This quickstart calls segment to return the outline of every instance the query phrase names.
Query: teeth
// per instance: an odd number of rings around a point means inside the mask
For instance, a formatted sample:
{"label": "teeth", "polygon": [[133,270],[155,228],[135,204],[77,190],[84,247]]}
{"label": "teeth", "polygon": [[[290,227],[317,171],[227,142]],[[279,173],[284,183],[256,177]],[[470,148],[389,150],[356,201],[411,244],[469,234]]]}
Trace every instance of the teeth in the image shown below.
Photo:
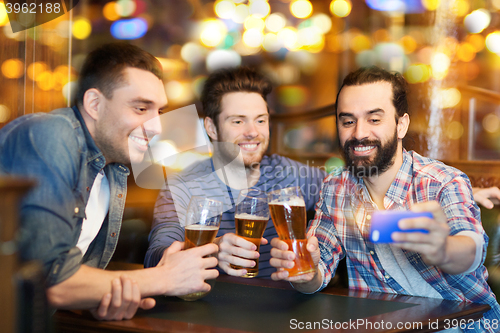
{"label": "teeth", "polygon": [[146,139],[133,136],[129,136],[130,139],[135,142],[139,144],[140,145],[144,145],[144,146],[148,144],[148,140],[146,140]]}
{"label": "teeth", "polygon": [[247,149],[253,149],[257,147],[257,144],[241,144],[240,147]]}
{"label": "teeth", "polygon": [[362,152],[367,151],[371,149],[375,148],[375,146],[363,146],[361,147],[354,147],[354,150],[358,152]]}

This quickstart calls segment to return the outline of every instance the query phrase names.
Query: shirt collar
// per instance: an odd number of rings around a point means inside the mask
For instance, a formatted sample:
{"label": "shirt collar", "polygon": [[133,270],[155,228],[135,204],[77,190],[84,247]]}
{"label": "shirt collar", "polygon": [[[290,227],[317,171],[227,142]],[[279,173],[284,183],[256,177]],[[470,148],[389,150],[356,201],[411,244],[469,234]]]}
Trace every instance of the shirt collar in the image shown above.
{"label": "shirt collar", "polygon": [[89,131],[84,120],[82,115],[77,106],[73,106],[72,108],[74,112],[76,117],[79,121],[83,130],[87,146],[88,151],[88,155],[87,162],[95,161],[100,168],[103,168],[105,165],[105,159],[102,153],[96,144]]}
{"label": "shirt collar", "polygon": [[391,200],[398,205],[403,206],[406,200],[409,188],[412,182],[413,168],[413,156],[404,149],[403,150],[403,162],[396,176],[391,185],[386,193],[386,197]]}

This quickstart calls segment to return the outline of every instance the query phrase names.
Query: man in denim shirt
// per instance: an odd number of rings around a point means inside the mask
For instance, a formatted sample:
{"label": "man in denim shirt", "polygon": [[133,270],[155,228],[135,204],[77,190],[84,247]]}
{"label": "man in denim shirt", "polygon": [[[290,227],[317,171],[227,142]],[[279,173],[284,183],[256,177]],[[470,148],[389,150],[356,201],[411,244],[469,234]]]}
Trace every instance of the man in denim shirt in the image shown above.
{"label": "man in denim shirt", "polygon": [[167,102],[163,84],[161,64],[152,55],[134,46],[125,44],[107,44],[91,52],[81,70],[76,107],[56,110],[50,113],[32,114],[14,120],[0,131],[0,171],[35,178],[39,184],[21,202],[21,222],[20,255],[23,260],[38,260],[43,264],[46,281],[46,289],[49,302],[54,308],[75,309],[90,309],[96,318],[107,320],[130,319],[139,307],[146,309],[154,307],[154,300],[146,296],[159,295],[181,295],[211,289],[203,280],[216,278],[216,257],[204,257],[218,251],[214,243],[182,252],[183,243],[177,242],[166,251],[156,267],[141,270],[124,272],[103,270],[111,258],[118,240],[125,201],[128,169],[124,164],[141,161],[151,139],[162,130],[158,118]]}

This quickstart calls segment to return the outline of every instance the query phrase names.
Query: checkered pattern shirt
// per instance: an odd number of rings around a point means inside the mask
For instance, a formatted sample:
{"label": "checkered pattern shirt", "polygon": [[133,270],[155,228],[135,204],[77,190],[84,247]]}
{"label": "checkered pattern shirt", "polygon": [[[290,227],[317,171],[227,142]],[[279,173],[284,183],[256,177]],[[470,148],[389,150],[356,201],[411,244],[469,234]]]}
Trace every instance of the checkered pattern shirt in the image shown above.
{"label": "checkered pattern shirt", "polygon": [[[467,176],[458,170],[435,160],[423,157],[414,152],[408,152],[403,150],[403,163],[384,198],[384,209],[409,210],[413,204],[434,200],[439,202],[448,220],[451,236],[463,231],[472,231],[484,236],[484,242],[481,265],[472,273],[466,274],[451,275],[444,272],[437,267],[426,265],[418,253],[403,250],[406,257],[423,279],[428,283],[445,299],[489,304],[493,308],[484,315],[483,320],[490,322],[494,320],[499,324],[500,308],[493,293],[486,282],[488,273],[484,265],[488,240],[480,221],[480,210],[473,200],[471,187]],[[353,289],[376,292],[408,294],[396,281],[384,271],[373,243],[369,241],[369,224],[366,219],[373,205],[362,178],[356,178],[345,168],[334,171],[325,179],[316,209],[316,215],[308,231],[309,236],[313,235],[318,238],[321,255],[319,266],[324,274],[322,289],[328,284],[334,274],[340,259],[346,258],[349,277],[349,287]],[[484,332],[484,325],[480,329],[464,330],[464,332]],[[498,324],[496,329],[491,328],[491,332],[499,331]]]}

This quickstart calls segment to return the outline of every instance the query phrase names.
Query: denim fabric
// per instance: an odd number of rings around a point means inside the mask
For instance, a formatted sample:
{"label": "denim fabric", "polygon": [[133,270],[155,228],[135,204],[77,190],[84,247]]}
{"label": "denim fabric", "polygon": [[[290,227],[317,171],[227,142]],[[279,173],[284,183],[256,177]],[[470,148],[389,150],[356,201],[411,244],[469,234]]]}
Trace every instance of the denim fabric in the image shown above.
{"label": "denim fabric", "polygon": [[[78,108],[62,108],[49,113],[30,114],[16,119],[5,126],[0,132],[0,172],[37,179],[37,186],[26,195],[21,202],[20,213],[19,253],[22,260],[39,260],[45,269],[47,287],[60,283],[75,273],[82,264],[100,268],[105,268],[112,256],[117,244],[123,213],[126,195],[128,168],[123,165],[114,163],[106,165],[104,157],[89,133]],[[98,172],[103,169],[109,181],[111,193],[109,212],[98,234],[83,257],[81,251],[76,247],[85,213],[85,209],[93,182]]]}

